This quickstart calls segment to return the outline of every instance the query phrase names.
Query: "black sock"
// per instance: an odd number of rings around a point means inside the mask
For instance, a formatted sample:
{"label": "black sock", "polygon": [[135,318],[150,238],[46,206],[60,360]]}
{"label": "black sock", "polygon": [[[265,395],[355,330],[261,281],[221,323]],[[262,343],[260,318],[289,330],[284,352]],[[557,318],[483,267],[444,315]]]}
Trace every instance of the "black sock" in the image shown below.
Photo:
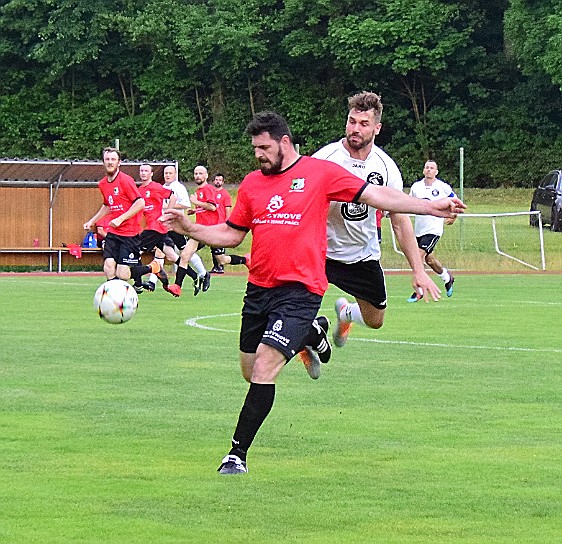
{"label": "black sock", "polygon": [[152,272],[152,268],[148,265],[136,265],[130,267],[132,277],[134,281],[134,285],[139,286],[141,285],[141,276]]}
{"label": "black sock", "polygon": [[216,257],[214,254],[212,254],[212,258],[213,266],[215,269],[219,268],[219,266],[220,266]]}
{"label": "black sock", "polygon": [[181,287],[183,283],[183,281],[187,273],[187,269],[183,267],[178,265],[175,278],[175,283]]}
{"label": "black sock", "polygon": [[244,461],[246,460],[247,451],[252,443],[261,425],[269,413],[273,405],[275,394],[275,384],[261,384],[251,383],[243,406],[240,413],[238,421],[232,440],[232,448],[229,453],[236,455]]}
{"label": "black sock", "polygon": [[189,265],[188,266],[186,269],[186,272],[189,277],[193,280],[195,281],[198,277],[198,275],[196,271]]}
{"label": "black sock", "polygon": [[232,265],[236,265],[245,264],[246,262],[246,258],[242,256],[234,255],[230,255],[231,260],[230,264]]}

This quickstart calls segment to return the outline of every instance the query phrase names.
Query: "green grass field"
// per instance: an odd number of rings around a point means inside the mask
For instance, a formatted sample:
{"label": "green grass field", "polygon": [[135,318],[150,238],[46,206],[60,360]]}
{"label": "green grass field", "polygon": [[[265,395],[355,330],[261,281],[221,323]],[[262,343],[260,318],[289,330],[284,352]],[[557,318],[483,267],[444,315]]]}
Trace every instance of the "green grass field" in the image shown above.
{"label": "green grass field", "polygon": [[[377,332],[355,326],[347,346],[335,352],[319,381],[311,381],[300,362],[293,360],[281,373],[274,407],[248,455],[250,473],[226,478],[215,473],[230,440],[247,388],[239,373],[237,342],[245,275],[215,277],[209,293],[175,299],[162,291],[141,294],[138,312],[127,324],[114,326],[102,322],[93,311],[92,298],[101,276],[0,276],[0,327],[2,338],[0,373],[0,541],[8,543],[249,543],[356,544],[559,543],[561,538],[561,380],[562,338],[560,331],[562,305],[561,276],[548,274],[458,275],[453,298],[434,303],[406,304],[411,289],[408,275],[388,275],[389,305],[385,326]],[[331,319],[338,291],[330,287],[322,308]]]}

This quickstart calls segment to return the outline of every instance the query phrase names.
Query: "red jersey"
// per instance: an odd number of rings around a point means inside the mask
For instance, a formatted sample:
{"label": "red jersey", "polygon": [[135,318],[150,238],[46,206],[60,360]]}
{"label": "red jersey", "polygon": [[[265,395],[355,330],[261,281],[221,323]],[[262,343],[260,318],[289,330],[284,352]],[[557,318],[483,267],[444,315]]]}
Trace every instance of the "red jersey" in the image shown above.
{"label": "red jersey", "polygon": [[216,202],[218,215],[218,219],[217,223],[224,223],[226,220],[226,207],[232,207],[232,199],[228,191],[224,187],[220,189],[215,188],[216,194]]}
{"label": "red jersey", "polygon": [[323,296],[328,286],[325,270],[327,242],[326,227],[330,201],[356,202],[368,184],[335,163],[304,156],[280,174],[264,176],[260,171],[252,172],[244,178],[239,190],[236,204],[227,223],[232,227],[252,232],[251,265],[248,279],[251,283],[268,288],[291,282],[301,282],[312,292]]}
{"label": "red jersey", "polygon": [[168,231],[158,219],[162,215],[163,201],[170,198],[173,193],[173,191],[154,181],[150,181],[146,186],[139,187],[141,194],[145,201],[145,207],[143,212],[146,222],[146,230],[153,230],[163,234]]}
{"label": "red jersey", "polygon": [[217,210],[213,211],[206,210],[198,206],[197,206],[195,211],[196,219],[196,223],[203,225],[213,225],[218,223],[219,214],[217,205],[215,188],[207,183],[205,185],[197,187],[195,193],[197,200],[217,206]]}
{"label": "red jersey", "polygon": [[[137,199],[142,197],[132,177],[120,171],[112,182],[108,181],[107,176],[101,179],[98,185],[104,199],[104,204],[110,208],[110,213],[108,216],[110,221],[126,212]],[[133,236],[139,234],[140,230],[140,220],[141,214],[139,213],[134,216],[124,221],[120,226],[116,228],[108,226],[108,232],[123,236]]]}

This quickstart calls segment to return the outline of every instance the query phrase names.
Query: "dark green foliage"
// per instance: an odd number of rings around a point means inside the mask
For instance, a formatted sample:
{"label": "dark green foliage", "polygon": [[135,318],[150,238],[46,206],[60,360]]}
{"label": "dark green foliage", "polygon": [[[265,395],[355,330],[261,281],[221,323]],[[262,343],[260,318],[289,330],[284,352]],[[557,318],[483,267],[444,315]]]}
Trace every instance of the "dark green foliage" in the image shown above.
{"label": "dark green foliage", "polygon": [[14,0],[0,2],[0,148],[3,156],[54,158],[98,158],[101,148],[118,138],[127,159],[178,159],[183,179],[187,179],[196,163],[224,172],[230,182],[238,181],[256,165],[244,129],[254,112],[272,108],[287,117],[304,154],[343,136],[347,96],[365,88],[382,94],[385,107],[383,130],[376,141],[396,158],[408,183],[419,176],[422,162],[429,156],[439,161],[441,172],[454,182],[458,172],[459,146],[466,148],[465,179],[466,186],[533,185],[561,156],[562,99],[560,89],[562,0],[528,1],[370,0],[251,1],[209,0]]}

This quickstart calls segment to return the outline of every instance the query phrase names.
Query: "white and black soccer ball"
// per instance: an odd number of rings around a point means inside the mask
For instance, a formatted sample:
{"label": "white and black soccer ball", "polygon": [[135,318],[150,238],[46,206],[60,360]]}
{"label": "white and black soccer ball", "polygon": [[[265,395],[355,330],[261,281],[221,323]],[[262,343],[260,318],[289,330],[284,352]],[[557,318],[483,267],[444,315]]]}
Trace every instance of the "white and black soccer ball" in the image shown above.
{"label": "white and black soccer ball", "polygon": [[102,284],[98,288],[94,296],[94,307],[100,318],[109,323],[116,324],[124,323],[132,318],[136,311],[138,304],[138,296],[133,287],[128,283],[119,279],[113,279]]}

